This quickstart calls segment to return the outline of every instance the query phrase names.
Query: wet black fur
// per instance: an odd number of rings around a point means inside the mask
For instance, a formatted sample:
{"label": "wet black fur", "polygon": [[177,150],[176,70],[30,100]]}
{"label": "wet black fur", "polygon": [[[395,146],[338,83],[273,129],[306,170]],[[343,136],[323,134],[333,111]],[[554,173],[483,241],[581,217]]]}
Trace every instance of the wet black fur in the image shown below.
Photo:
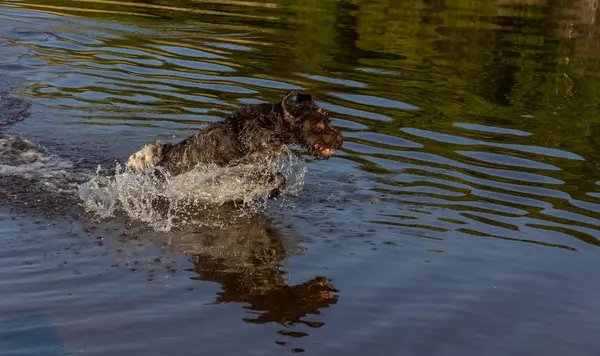
{"label": "wet black fur", "polygon": [[343,137],[340,131],[332,126],[328,113],[317,105],[311,96],[293,91],[285,96],[280,102],[244,105],[223,121],[210,124],[194,135],[176,144],[158,143],[156,149],[158,160],[157,166],[161,167],[173,176],[185,173],[201,163],[207,164],[212,163],[223,166],[241,163],[259,163],[275,156],[287,145],[299,145],[304,147],[308,153],[320,158],[326,157],[323,152],[315,147],[338,149],[342,146]]}

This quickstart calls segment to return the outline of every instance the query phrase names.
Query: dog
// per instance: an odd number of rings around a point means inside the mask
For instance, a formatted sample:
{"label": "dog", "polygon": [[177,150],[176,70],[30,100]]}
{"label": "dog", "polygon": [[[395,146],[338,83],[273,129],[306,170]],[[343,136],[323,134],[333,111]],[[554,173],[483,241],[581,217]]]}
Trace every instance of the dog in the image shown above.
{"label": "dog", "polygon": [[146,146],[129,157],[126,167],[134,171],[141,171],[154,167],[159,167],[171,176],[183,174],[200,164],[215,164],[219,166],[227,166],[239,164],[265,164],[280,153],[289,145],[300,145],[310,154],[319,159],[325,159],[332,156],[336,150],[342,147],[344,138],[341,132],[332,125],[328,112],[317,105],[311,95],[291,90],[279,103],[265,103],[244,105],[224,120],[210,124],[195,134],[176,144],[157,142]]}

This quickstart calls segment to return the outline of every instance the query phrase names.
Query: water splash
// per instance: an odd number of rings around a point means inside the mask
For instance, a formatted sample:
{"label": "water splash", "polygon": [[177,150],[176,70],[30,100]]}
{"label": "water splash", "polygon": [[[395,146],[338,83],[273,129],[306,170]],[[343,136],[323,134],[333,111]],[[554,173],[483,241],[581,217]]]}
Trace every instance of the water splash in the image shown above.
{"label": "water splash", "polygon": [[17,135],[8,134],[0,136],[0,201],[18,209],[47,217],[56,217],[77,216],[82,212],[77,199],[77,188],[80,183],[89,180],[89,173],[82,172],[75,170],[73,162],[51,152],[43,147]]}
{"label": "water splash", "polygon": [[71,162],[61,158],[48,152],[43,148],[22,137],[14,135],[8,135],[0,138],[0,175],[7,175],[31,177],[33,176],[49,178],[68,175],[67,170],[73,167]]}
{"label": "water splash", "polygon": [[213,165],[199,166],[187,173],[174,177],[164,177],[153,172],[135,173],[125,169],[117,162],[114,172],[107,172],[99,167],[95,173],[76,171],[72,162],[53,154],[42,147],[20,136],[7,135],[0,137],[0,175],[3,179],[0,185],[0,196],[12,197],[24,205],[37,207],[41,210],[62,211],[83,205],[84,209],[102,218],[108,218],[124,212],[131,220],[145,223],[157,231],[169,231],[175,228],[187,226],[222,226],[232,223],[238,218],[266,209],[270,193],[280,185],[280,179],[274,179],[273,172],[280,172],[286,180],[285,188],[275,200],[281,205],[286,204],[286,197],[297,194],[303,187],[306,168],[305,163],[288,150],[265,166],[243,165],[224,167]]}
{"label": "water splash", "polygon": [[228,167],[221,167],[214,165],[205,165],[199,166],[188,172],[174,177],[166,177],[150,172],[138,173],[123,169],[120,164],[116,164],[114,176],[105,176],[101,174],[101,169],[88,181],[79,186],[79,196],[83,202],[86,210],[104,218],[112,216],[120,211],[126,213],[131,219],[143,222],[158,231],[169,231],[174,228],[186,226],[222,226],[240,217],[266,208],[270,193],[279,186],[280,180],[274,179],[271,173],[279,171],[285,177],[286,185],[278,201],[283,202],[286,196],[295,195],[303,188],[306,168],[302,160],[287,151],[265,166],[243,165]]}

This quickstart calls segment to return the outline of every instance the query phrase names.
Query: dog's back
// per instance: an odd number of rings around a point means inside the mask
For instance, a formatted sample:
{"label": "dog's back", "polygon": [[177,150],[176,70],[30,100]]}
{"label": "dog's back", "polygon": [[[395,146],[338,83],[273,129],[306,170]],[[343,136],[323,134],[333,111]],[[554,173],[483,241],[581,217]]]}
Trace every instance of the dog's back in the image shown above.
{"label": "dog's back", "polygon": [[164,168],[172,176],[187,172],[199,164],[213,164],[225,166],[234,162],[242,162],[255,163],[259,160],[267,160],[280,153],[285,146],[291,144],[299,144],[307,148],[309,153],[321,157],[328,157],[342,144],[343,138],[340,132],[331,125],[327,112],[318,107],[310,95],[292,92],[277,103],[267,103],[244,105],[224,121],[213,123],[192,136],[176,144],[162,143],[158,142],[147,146],[130,157],[126,166],[137,171],[157,166]]}

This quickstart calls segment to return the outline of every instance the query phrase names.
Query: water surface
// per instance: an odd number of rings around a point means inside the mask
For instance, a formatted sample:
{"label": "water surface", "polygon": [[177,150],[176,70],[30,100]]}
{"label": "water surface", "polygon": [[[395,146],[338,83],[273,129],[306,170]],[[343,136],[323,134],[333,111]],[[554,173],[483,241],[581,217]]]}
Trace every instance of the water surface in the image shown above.
{"label": "water surface", "polygon": [[[5,355],[154,355],[287,354],[292,353],[370,355],[594,355],[598,347],[600,289],[595,282],[600,241],[600,125],[598,121],[600,49],[596,2],[584,0],[560,1],[233,1],[0,0],[0,240],[0,354]],[[202,225],[164,229],[122,211],[99,217],[88,210],[77,189],[91,179],[106,176],[133,151],[154,140],[180,140],[209,122],[223,119],[240,104],[278,100],[290,89],[303,89],[314,95],[346,137],[344,148],[326,162],[299,156],[299,191],[244,214],[237,208],[218,206],[195,215]]]}

